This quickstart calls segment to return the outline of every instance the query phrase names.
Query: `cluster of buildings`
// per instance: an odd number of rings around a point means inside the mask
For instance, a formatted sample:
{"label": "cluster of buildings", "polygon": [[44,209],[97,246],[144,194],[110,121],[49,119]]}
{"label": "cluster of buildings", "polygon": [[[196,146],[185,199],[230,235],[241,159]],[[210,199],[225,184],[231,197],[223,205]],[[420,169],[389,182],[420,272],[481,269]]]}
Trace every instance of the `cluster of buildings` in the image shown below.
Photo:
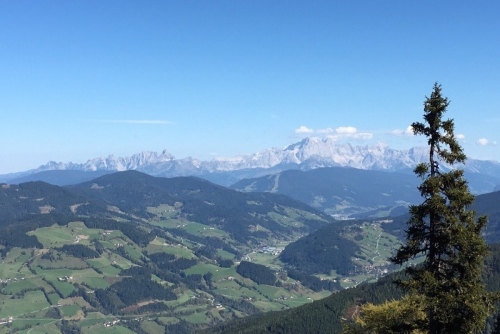
{"label": "cluster of buildings", "polygon": [[262,247],[258,252],[260,253],[269,254],[275,255],[275,256],[280,254],[283,250],[283,248],[267,246],[264,246],[266,247]]}
{"label": "cluster of buildings", "polygon": [[[6,278],[4,279],[0,279],[0,283],[5,283],[5,284],[10,282],[11,281],[18,281],[18,278]],[[20,279],[20,280],[24,280],[25,278],[23,277],[21,278]]]}
{"label": "cluster of buildings", "polygon": [[119,319],[115,319],[115,320],[108,322],[104,323],[104,327],[111,327],[120,322],[120,320]]}

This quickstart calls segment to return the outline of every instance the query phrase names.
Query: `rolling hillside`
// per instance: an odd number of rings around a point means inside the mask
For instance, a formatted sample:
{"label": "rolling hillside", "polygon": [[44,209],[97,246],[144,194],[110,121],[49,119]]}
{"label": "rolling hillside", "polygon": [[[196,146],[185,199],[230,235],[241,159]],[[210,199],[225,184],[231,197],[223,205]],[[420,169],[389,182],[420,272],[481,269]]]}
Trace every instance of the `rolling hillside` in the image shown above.
{"label": "rolling hillside", "polygon": [[[388,300],[397,299],[402,296],[402,291],[393,284],[394,279],[402,278],[400,272],[386,276],[374,283],[364,283],[354,288],[341,291],[321,300],[310,303],[294,309],[257,315],[219,325],[202,332],[207,333],[231,334],[235,333],[244,334],[251,334],[280,333],[284,334],[307,333],[329,333],[333,334],[340,333],[343,322],[352,320],[356,313],[356,307],[362,303],[369,302],[377,304]],[[491,253],[485,262],[485,267],[489,269],[484,273],[485,283],[490,291],[500,291],[500,244],[491,245]],[[491,317],[487,327],[487,332],[491,331],[495,317]]]}
{"label": "rolling hillside", "polygon": [[[397,217],[391,217],[379,219],[349,220],[327,225],[288,245],[280,255],[280,259],[287,264],[296,268],[300,268],[310,273],[330,275],[330,271],[334,270],[338,273],[343,275],[364,277],[363,280],[375,277],[385,270],[393,270],[394,266],[386,259],[391,256],[394,249],[398,246],[406,228],[409,215],[405,214]],[[500,243],[500,191],[477,196],[472,209],[476,210],[478,215],[487,215],[489,220],[484,232],[485,240],[490,244]]]}
{"label": "rolling hillside", "polygon": [[[325,224],[335,222],[331,217],[306,205],[299,201],[280,195],[260,193],[243,193],[213,184],[205,180],[193,177],[158,178],[134,171],[128,171],[104,176],[88,182],[70,188],[89,198],[99,200],[142,218],[146,219],[150,216],[147,209],[161,205],[168,205],[176,208],[177,218],[195,222],[218,228],[227,232],[235,239],[243,243],[253,242],[258,244],[260,239],[271,238],[285,238],[294,233],[304,234],[316,229]],[[289,216],[294,215],[293,223]]]}
{"label": "rolling hillside", "polygon": [[[376,279],[392,268],[386,261],[403,226],[404,218],[336,221],[326,214],[299,201],[280,194],[238,192],[195,177],[159,178],[133,171],[109,174],[75,186],[60,187],[41,182],[30,182],[17,185],[2,184],[0,188],[0,253],[2,264],[0,268],[0,320],[12,317],[11,329],[20,330],[33,327],[58,333],[76,331],[83,333],[101,332],[108,325],[123,331],[141,333],[188,332],[258,313],[288,309],[318,300],[345,287],[356,287],[363,281]],[[487,238],[492,241],[497,237],[499,192],[477,197],[476,206],[478,211],[490,214],[492,219],[487,231]]]}
{"label": "rolling hillside", "polygon": [[[338,283],[320,284],[310,276],[290,278],[277,258],[282,249],[289,243],[327,224],[337,223],[331,217],[298,201],[277,194],[247,194],[215,185],[205,180],[189,177],[165,179],[130,171],[106,175],[89,182],[69,187],[60,187],[41,182],[30,182],[17,185],[2,184],[0,188],[0,253],[2,264],[0,268],[0,318],[12,321],[8,327],[18,331],[29,328],[44,329],[55,333],[68,332],[94,333],[104,330],[106,326],[114,326],[118,330],[139,333],[163,333],[166,327],[175,332],[190,331],[259,312],[290,308],[321,298],[341,288]],[[240,269],[240,261],[251,264]]]}
{"label": "rolling hillside", "polygon": [[408,174],[356,169],[350,168],[330,167],[332,168],[321,168],[308,171],[289,170],[284,172],[254,179],[243,179],[230,187],[247,192],[265,192],[283,194],[308,204],[327,213],[337,215],[346,215],[357,214],[383,208],[390,213],[391,209],[419,202],[420,198],[417,188],[419,180]]}

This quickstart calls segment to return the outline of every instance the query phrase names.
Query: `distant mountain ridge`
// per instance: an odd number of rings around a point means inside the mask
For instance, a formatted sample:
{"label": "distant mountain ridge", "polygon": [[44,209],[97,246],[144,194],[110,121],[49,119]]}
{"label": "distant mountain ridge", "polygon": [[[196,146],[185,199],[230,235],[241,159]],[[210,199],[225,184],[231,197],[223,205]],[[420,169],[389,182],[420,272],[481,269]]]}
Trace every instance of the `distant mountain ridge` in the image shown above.
{"label": "distant mountain ridge", "polygon": [[[110,156],[91,159],[84,163],[79,164],[70,162],[66,163],[52,161],[33,170],[9,175],[0,175],[0,181],[16,183],[39,179],[33,178],[34,174],[50,171],[83,171],[87,172],[106,171],[110,172],[130,170],[135,170],[155,176],[173,177],[178,176],[198,176],[219,184],[227,186],[244,178],[258,177],[292,169],[309,170],[325,167],[349,167],[367,170],[402,171],[411,171],[417,164],[426,160],[428,149],[424,147],[417,147],[406,150],[396,150],[382,144],[367,146],[357,146],[350,144],[337,144],[334,139],[313,137],[306,138],[283,149],[271,148],[257,153],[229,158],[218,158],[208,161],[204,161],[189,157],[177,159],[165,149],[162,153],[146,151],[138,153],[128,157],[120,157]],[[468,172],[481,174],[494,178],[488,181],[492,186],[486,191],[492,191],[500,182],[500,163],[495,161],[485,161],[473,159],[469,159],[464,169]]]}
{"label": "distant mountain ridge", "polygon": [[107,157],[94,158],[82,164],[50,162],[37,168],[34,172],[53,170],[74,170],[93,171],[102,170],[115,171],[136,170],[158,174],[179,173],[194,171],[205,172],[212,172],[229,171],[252,168],[271,168],[283,164],[305,165],[307,169],[322,167],[351,167],[363,169],[389,170],[393,171],[412,168],[420,162],[424,161],[427,153],[427,148],[414,148],[407,150],[395,150],[381,144],[372,146],[354,146],[350,144],[336,144],[334,140],[328,138],[324,139],[313,137],[304,139],[283,149],[271,148],[257,153],[229,158],[219,158],[209,161],[203,161],[189,157],[181,159],[177,159],[165,150],[161,153],[145,151],[128,157],[115,157],[111,155]]}

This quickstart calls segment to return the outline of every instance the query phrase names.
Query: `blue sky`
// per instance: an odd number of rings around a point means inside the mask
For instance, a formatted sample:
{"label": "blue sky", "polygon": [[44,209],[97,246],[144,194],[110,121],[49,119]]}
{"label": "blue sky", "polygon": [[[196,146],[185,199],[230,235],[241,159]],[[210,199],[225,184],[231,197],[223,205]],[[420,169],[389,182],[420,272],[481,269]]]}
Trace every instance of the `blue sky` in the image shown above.
{"label": "blue sky", "polygon": [[203,159],[248,154],[271,147],[284,147],[306,136],[333,136],[340,142],[350,142],[356,145],[370,145],[382,142],[394,148],[403,149],[426,144],[424,140],[404,133],[410,123],[422,120],[422,103],[436,81],[443,85],[443,93],[452,101],[446,116],[455,119],[456,131],[468,157],[500,160],[500,43],[500,1],[271,1],[267,0],[237,1],[0,1],[0,174],[34,168],[51,160],[81,162],[100,156],[125,156],[145,150],[158,151],[166,149],[179,159],[188,156]]}

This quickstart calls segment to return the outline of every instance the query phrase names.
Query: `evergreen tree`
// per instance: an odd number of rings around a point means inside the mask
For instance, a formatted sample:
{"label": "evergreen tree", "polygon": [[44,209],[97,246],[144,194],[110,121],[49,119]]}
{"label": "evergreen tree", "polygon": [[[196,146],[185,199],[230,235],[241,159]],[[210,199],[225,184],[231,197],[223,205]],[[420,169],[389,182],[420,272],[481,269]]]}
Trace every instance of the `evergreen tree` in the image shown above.
{"label": "evergreen tree", "polygon": [[387,301],[383,304],[377,305],[370,303],[363,304],[360,308],[360,315],[356,317],[354,322],[345,321],[342,334],[366,334],[370,333],[399,334],[424,334],[425,332],[420,329],[427,319],[423,307],[423,296],[412,294],[404,297],[400,300]]}
{"label": "evergreen tree", "polygon": [[426,97],[424,104],[424,123],[416,122],[412,124],[414,134],[427,136],[429,151],[429,162],[419,164],[414,171],[423,181],[419,189],[424,200],[422,204],[411,206],[405,245],[401,246],[391,261],[401,265],[421,255],[426,256],[422,266],[408,267],[409,279],[401,283],[410,293],[423,295],[427,321],[423,329],[429,333],[476,333],[484,329],[487,318],[493,310],[494,296],[486,291],[481,276],[484,259],[488,252],[488,248],[480,233],[488,219],[484,216],[476,219],[474,211],[468,209],[475,199],[469,190],[467,182],[463,177],[463,170],[455,168],[456,164],[465,163],[466,157],[454,134],[454,123],[452,119],[443,120],[442,118],[449,104],[449,100],[441,95],[441,86],[436,83],[430,97]]}

